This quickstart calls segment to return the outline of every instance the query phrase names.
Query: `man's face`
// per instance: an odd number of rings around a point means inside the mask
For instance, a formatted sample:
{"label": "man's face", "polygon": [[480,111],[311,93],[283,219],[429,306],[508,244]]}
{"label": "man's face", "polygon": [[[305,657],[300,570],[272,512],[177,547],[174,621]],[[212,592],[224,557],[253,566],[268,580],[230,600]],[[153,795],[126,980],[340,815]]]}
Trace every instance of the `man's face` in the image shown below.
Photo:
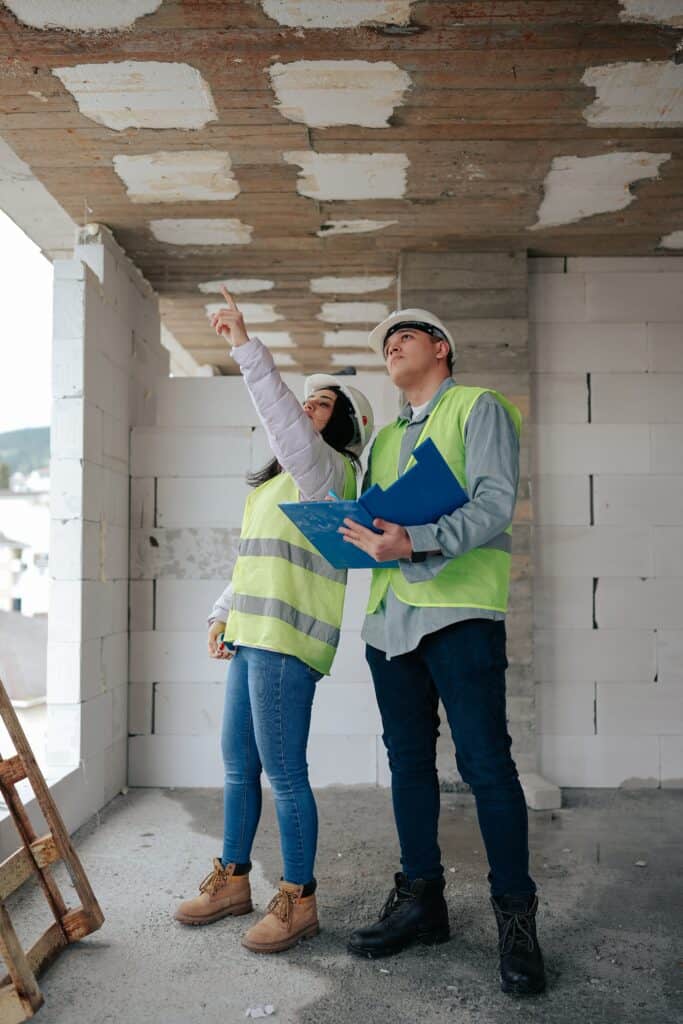
{"label": "man's face", "polygon": [[449,348],[448,342],[439,340],[422,330],[406,327],[391,334],[384,344],[384,355],[386,366],[393,383],[398,387],[402,388],[432,370],[439,363],[445,366]]}

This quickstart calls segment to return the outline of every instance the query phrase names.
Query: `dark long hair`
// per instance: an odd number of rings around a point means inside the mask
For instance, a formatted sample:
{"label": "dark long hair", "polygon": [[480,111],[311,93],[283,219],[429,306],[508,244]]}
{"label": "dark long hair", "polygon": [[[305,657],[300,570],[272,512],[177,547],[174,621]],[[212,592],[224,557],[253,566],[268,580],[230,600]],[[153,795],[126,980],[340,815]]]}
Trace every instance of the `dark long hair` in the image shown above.
{"label": "dark long hair", "polygon": [[[336,395],[336,400],[332,409],[330,419],[321,433],[323,440],[333,448],[343,454],[350,459],[356,473],[360,472],[361,464],[357,455],[351,451],[347,447],[353,440],[356,434],[355,419],[350,401],[337,385],[329,387]],[[283,470],[275,456],[259,470],[247,474],[246,481],[250,486],[255,488],[279,475]]]}

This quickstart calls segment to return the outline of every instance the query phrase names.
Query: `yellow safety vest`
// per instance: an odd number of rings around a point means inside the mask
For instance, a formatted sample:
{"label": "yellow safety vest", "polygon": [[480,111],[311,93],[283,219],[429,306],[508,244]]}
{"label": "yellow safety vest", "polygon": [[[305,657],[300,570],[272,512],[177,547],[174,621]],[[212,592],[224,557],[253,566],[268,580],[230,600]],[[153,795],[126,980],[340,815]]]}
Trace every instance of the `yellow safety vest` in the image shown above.
{"label": "yellow safety vest", "polygon": [[[507,610],[511,556],[511,524],[503,533],[486,544],[445,562],[440,572],[434,578],[420,582],[409,583],[399,569],[374,569],[367,612],[375,612],[390,586],[398,599],[412,606],[478,608],[503,612]],[[521,427],[521,414],[518,408],[493,389],[457,386],[446,390],[427,419],[417,444],[431,437],[463,488],[467,490],[465,439],[465,425],[476,400],[484,393],[492,393],[510,415],[518,434]],[[408,423],[398,420],[383,429],[378,435],[372,449],[370,483],[386,488],[398,479],[398,464],[402,438]],[[415,458],[411,456],[405,470],[415,464]]]}
{"label": "yellow safety vest", "polygon": [[[298,487],[289,473],[282,473],[251,491],[245,506],[238,555],[232,578],[233,599],[225,630],[225,638],[234,644],[262,648],[292,655],[323,674],[329,674],[338,645],[346,587],[346,571],[334,569],[280,509],[279,503],[299,501]],[[354,499],[356,495],[355,473],[347,459],[344,498]]]}

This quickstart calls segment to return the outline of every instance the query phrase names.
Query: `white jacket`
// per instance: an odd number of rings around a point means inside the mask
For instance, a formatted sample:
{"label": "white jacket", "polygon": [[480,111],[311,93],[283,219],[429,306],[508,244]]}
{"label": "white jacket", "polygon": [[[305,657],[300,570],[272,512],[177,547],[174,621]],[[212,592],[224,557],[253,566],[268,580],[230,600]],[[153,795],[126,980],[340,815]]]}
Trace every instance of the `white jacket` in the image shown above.
{"label": "white jacket", "polygon": [[[231,356],[238,364],[256,411],[265,430],[271,450],[285,472],[289,472],[297,484],[302,500],[323,500],[331,490],[341,495],[344,489],[346,460],[342,455],[326,443],[315,430],[300,401],[284,383],[269,351],[258,338],[254,337],[246,343],[231,350]],[[232,598],[231,587],[229,583],[216,601],[209,617],[209,623],[215,620],[226,621]]]}

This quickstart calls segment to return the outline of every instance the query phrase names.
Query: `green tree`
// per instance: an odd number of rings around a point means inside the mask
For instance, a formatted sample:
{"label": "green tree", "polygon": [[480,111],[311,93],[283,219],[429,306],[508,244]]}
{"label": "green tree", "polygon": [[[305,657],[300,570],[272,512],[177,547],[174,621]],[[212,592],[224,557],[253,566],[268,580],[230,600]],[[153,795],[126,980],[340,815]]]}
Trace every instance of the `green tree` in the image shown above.
{"label": "green tree", "polygon": [[10,468],[6,462],[0,462],[0,490],[9,489],[10,483]]}

